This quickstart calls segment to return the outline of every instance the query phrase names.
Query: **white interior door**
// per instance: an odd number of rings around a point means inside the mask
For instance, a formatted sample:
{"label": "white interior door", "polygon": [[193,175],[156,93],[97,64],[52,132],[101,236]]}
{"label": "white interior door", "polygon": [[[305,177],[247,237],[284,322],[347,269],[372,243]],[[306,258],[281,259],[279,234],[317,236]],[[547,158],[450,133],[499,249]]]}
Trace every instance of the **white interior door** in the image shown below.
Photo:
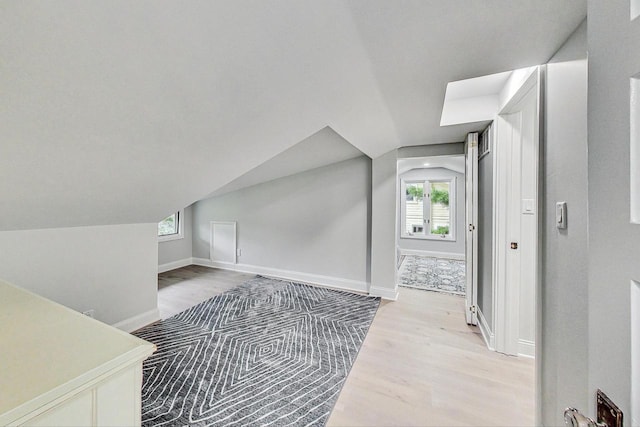
{"label": "white interior door", "polygon": [[466,214],[466,292],[466,320],[468,324],[477,325],[477,249],[478,245],[477,236],[477,231],[478,215],[477,211],[478,203],[478,133],[471,133],[467,136],[466,149],[466,161],[465,174],[466,190],[465,194]]}

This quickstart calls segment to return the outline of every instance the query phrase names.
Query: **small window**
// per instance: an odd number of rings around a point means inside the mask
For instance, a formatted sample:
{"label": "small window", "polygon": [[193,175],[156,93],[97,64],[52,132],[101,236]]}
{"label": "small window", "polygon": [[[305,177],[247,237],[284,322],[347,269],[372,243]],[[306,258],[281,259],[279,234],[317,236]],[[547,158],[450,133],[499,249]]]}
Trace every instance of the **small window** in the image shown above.
{"label": "small window", "polygon": [[445,237],[451,234],[451,211],[449,202],[450,190],[450,182],[447,181],[443,182],[429,182],[430,220],[430,234]]}
{"label": "small window", "polygon": [[410,235],[422,234],[424,226],[424,183],[420,182],[421,183],[407,183],[405,189],[405,196],[406,214],[405,229],[407,234]]}
{"label": "small window", "polygon": [[402,203],[402,237],[407,238],[455,240],[454,231],[455,179],[447,179],[424,181],[402,181],[402,192],[403,196]]}
{"label": "small window", "polygon": [[183,211],[179,211],[169,216],[163,220],[158,223],[158,236],[160,241],[165,241],[170,240],[179,239],[183,237],[183,230],[182,217]]}

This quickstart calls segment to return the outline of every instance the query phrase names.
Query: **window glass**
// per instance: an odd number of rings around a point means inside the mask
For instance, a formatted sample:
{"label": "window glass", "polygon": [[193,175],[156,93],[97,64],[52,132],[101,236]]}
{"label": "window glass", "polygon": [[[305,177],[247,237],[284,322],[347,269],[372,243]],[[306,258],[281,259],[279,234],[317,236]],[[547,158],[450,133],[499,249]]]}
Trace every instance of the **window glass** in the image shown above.
{"label": "window glass", "polygon": [[158,236],[166,236],[176,234],[180,231],[178,225],[179,217],[178,213],[174,213],[162,221],[158,225]]}
{"label": "window glass", "polygon": [[430,182],[430,233],[445,236],[450,234],[450,223],[451,219],[449,203],[450,187],[450,182]]}
{"label": "window glass", "polygon": [[406,183],[405,206],[406,206],[405,213],[406,234],[411,236],[416,235],[424,235],[424,183],[420,182],[420,183]]}

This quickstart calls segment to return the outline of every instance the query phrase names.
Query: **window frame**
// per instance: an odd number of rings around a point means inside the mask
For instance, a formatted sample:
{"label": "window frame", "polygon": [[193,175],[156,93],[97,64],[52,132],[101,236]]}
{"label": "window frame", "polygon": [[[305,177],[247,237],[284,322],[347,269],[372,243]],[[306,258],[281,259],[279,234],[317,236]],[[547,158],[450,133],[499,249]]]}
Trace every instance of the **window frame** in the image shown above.
{"label": "window frame", "polygon": [[[434,177],[429,179],[407,179],[401,178],[400,194],[401,200],[401,229],[400,238],[407,239],[450,241],[456,241],[456,195],[457,177],[448,177],[438,178]],[[449,214],[450,222],[448,235],[431,233],[431,226],[430,222],[431,214],[431,208],[430,195],[431,183],[439,183],[442,182],[449,182]],[[414,234],[412,235],[407,233],[406,214],[406,188],[407,184],[423,184],[423,188],[425,192],[423,199],[423,230],[422,234]],[[429,222],[425,222],[428,218]]]}
{"label": "window frame", "polygon": [[165,235],[162,236],[158,235],[158,242],[165,242],[184,238],[184,211],[183,209],[176,212],[175,213],[177,216],[178,228],[177,233]]}

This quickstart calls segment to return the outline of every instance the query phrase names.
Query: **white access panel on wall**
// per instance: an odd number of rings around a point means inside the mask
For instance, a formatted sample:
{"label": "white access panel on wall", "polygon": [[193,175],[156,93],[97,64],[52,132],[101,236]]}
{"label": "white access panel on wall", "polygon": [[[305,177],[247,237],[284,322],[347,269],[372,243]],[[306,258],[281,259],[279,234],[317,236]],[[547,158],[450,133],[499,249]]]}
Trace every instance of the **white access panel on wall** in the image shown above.
{"label": "white access panel on wall", "polygon": [[226,221],[211,221],[210,257],[211,261],[222,263],[236,264],[236,245],[237,241],[236,236],[236,222]]}

